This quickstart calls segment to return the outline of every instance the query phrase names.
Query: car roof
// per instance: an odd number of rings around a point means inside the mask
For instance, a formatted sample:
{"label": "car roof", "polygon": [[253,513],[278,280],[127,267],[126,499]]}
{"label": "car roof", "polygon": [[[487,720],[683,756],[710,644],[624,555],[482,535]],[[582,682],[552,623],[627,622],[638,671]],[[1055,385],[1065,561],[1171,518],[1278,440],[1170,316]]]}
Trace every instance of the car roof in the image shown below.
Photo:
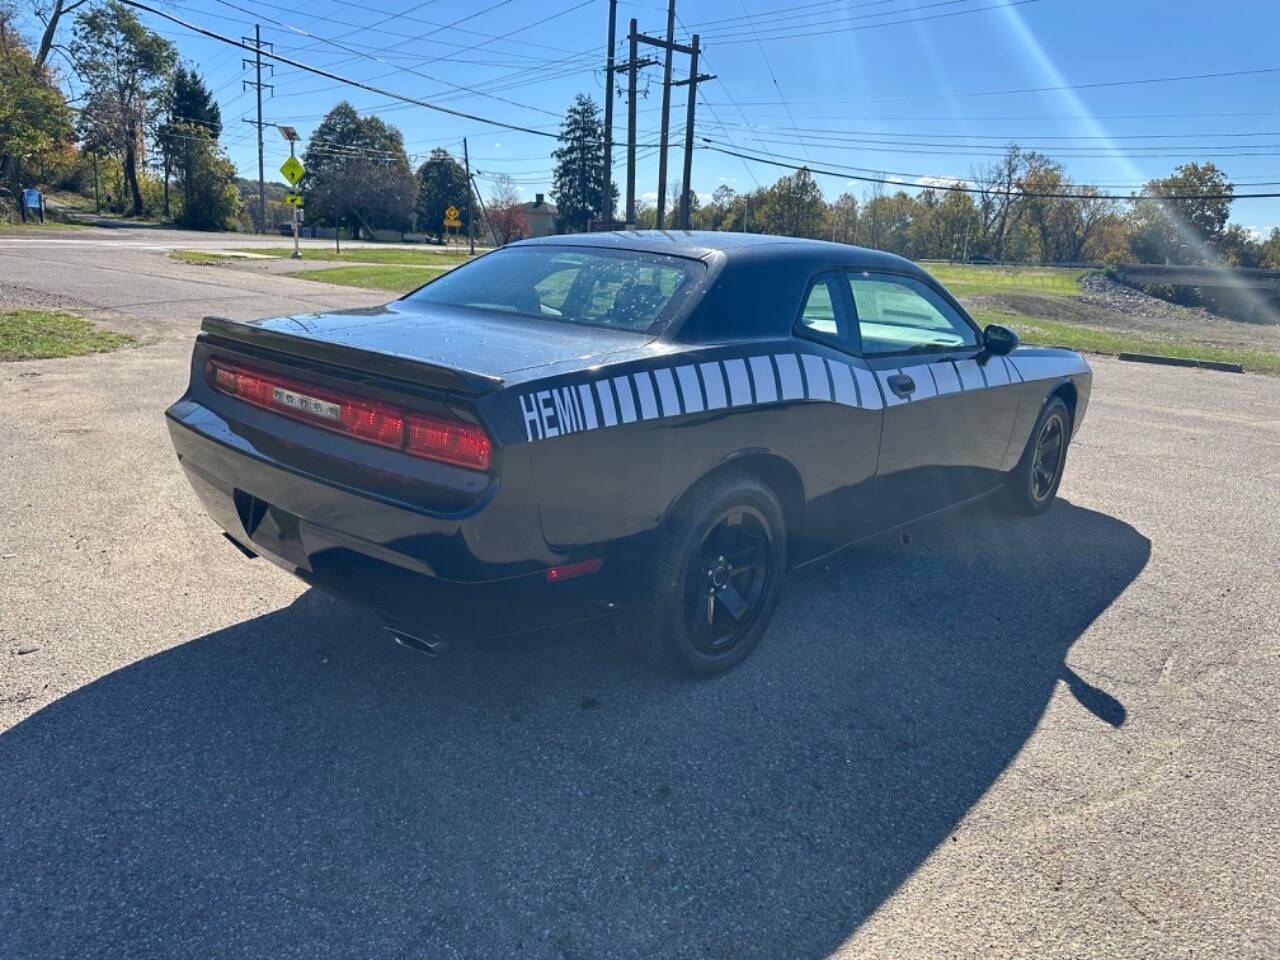
{"label": "car roof", "polygon": [[814,268],[837,265],[867,269],[886,269],[914,274],[924,274],[912,261],[882,251],[812,239],[759,234],[712,231],[679,231],[639,230],[557,235],[524,240],[512,246],[543,245],[605,248],[706,259],[718,254],[730,262],[743,260],[774,261],[781,259],[806,261]]}

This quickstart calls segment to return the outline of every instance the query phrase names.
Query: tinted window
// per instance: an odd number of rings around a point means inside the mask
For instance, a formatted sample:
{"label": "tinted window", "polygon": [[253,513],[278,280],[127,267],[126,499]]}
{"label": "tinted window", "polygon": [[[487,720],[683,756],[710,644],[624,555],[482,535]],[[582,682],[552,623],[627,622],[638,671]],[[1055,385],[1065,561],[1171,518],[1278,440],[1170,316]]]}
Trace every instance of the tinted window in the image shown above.
{"label": "tinted window", "polygon": [[881,274],[858,273],[847,275],[855,307],[864,355],[936,350],[977,345],[977,336],[972,326],[949,304],[926,284],[912,278]]}
{"label": "tinted window", "polygon": [[800,321],[800,326],[829,337],[835,337],[839,334],[831,288],[826,281],[820,281],[811,288],[802,311]]}
{"label": "tinted window", "polygon": [[409,296],[412,301],[508,312],[521,315],[644,332],[657,332],[674,311],[683,290],[706,269],[700,262],[679,258],[620,251],[544,247],[511,248],[481,258],[438,278]]}

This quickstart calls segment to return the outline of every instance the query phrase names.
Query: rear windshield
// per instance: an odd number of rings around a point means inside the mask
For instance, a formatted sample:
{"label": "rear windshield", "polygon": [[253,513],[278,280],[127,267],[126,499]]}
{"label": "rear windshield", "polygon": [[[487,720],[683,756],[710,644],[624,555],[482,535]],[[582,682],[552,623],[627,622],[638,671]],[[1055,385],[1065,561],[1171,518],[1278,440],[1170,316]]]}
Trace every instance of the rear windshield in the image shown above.
{"label": "rear windshield", "polygon": [[406,297],[409,301],[509,312],[514,314],[645,333],[658,333],[674,313],[688,287],[706,268],[701,262],[682,258],[622,251],[542,246],[508,248],[488,255],[445,274]]}

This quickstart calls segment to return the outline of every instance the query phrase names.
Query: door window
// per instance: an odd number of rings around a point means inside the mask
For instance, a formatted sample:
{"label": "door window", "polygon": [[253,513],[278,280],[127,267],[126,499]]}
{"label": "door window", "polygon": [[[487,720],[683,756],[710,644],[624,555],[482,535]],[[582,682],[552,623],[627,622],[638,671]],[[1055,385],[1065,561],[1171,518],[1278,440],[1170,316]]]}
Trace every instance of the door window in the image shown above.
{"label": "door window", "polygon": [[841,295],[839,275],[833,275],[814,282],[807,293],[797,326],[797,333],[814,335],[819,339],[834,341],[847,349],[850,332],[845,315],[848,309],[842,309],[839,300]]}
{"label": "door window", "polygon": [[863,272],[847,275],[856,312],[863,354],[867,356],[902,353],[927,352],[977,346],[977,335],[972,325],[933,289],[915,278]]}

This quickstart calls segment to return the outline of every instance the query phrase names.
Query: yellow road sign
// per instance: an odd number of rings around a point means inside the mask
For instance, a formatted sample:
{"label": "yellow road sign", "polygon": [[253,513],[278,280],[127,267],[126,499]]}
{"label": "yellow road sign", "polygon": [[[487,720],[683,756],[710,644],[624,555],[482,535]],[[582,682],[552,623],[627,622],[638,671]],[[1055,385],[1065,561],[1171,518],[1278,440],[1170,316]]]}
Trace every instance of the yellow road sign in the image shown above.
{"label": "yellow road sign", "polygon": [[444,219],[444,226],[447,227],[460,228],[461,224],[461,221],[457,219]]}
{"label": "yellow road sign", "polygon": [[290,156],[281,167],[280,171],[291,186],[295,186],[303,177],[305,170],[300,162],[294,156]]}
{"label": "yellow road sign", "polygon": [[450,204],[445,213],[445,217],[446,225],[452,226],[457,224],[449,223],[449,221],[455,221],[459,219],[459,210],[454,206]]}
{"label": "yellow road sign", "polygon": [[285,197],[285,203],[292,206],[301,207],[303,206],[303,199],[302,195],[294,194],[287,194]]}

